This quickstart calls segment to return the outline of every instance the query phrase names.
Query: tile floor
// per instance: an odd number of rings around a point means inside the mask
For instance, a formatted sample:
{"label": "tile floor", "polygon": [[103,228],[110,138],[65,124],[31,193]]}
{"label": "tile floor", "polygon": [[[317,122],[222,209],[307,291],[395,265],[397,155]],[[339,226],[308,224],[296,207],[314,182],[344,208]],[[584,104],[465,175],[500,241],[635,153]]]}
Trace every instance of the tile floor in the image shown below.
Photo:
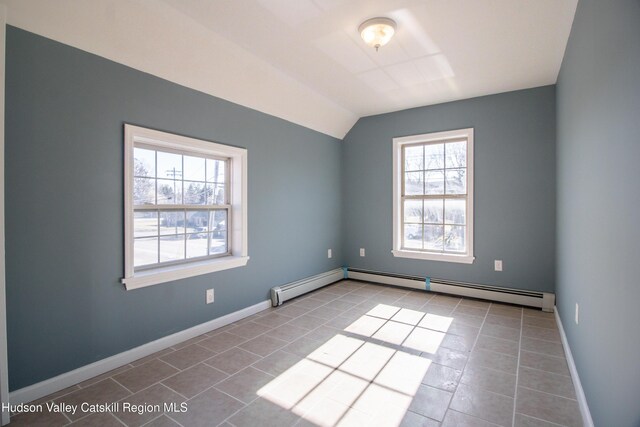
{"label": "tile floor", "polygon": [[[211,332],[36,401],[36,403],[97,404],[120,402],[120,407],[104,413],[57,413],[21,414],[13,417],[11,425],[156,426],[324,426],[343,425],[380,426],[580,426],[582,422],[554,316],[533,309],[349,281],[343,281]],[[175,403],[174,410],[164,407],[163,403]],[[185,402],[187,412],[176,410]],[[124,409],[124,403],[141,406]]]}

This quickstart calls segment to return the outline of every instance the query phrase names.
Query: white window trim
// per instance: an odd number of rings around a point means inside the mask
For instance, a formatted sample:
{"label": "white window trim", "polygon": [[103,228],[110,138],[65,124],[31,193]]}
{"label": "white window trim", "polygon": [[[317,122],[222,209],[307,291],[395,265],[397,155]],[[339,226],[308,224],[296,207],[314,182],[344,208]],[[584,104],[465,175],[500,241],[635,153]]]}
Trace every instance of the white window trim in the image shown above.
{"label": "white window trim", "polygon": [[[473,228],[474,222],[474,175],[473,170],[474,163],[473,146],[474,132],[473,128],[393,138],[393,166],[392,170],[393,176],[393,248],[391,252],[395,257],[472,264],[474,260]],[[402,146],[409,144],[421,143],[456,138],[467,138],[467,144],[467,217],[471,219],[468,223],[466,229],[467,253],[461,255],[446,253],[419,251],[413,251],[401,248],[402,236],[402,178],[400,174],[402,170]]]}
{"label": "white window trim", "polygon": [[[125,124],[124,185],[125,270],[122,282],[128,290],[139,288],[223,270],[244,266],[249,260],[248,252],[247,213],[248,209],[247,186],[247,149],[234,147],[140,127]],[[222,257],[134,272],[133,258],[134,253],[133,222],[133,183],[134,143],[146,143],[156,147],[230,158],[230,182],[231,228],[229,236],[231,255]]]}

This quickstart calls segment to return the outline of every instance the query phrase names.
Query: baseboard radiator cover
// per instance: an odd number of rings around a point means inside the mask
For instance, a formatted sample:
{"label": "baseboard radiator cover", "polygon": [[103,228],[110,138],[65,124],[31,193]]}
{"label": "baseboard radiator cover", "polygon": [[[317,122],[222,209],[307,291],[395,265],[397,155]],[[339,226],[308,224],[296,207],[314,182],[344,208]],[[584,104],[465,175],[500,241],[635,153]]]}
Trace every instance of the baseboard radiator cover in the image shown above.
{"label": "baseboard radiator cover", "polygon": [[345,278],[345,274],[343,268],[339,268],[303,279],[283,285],[275,287],[271,289],[271,297],[272,305],[275,307],[280,305],[286,301],[330,284],[341,280]]}
{"label": "baseboard radiator cover", "polygon": [[412,276],[352,268],[347,268],[347,275],[349,279],[365,281],[400,287],[424,290],[440,293],[507,303],[539,308],[547,312],[553,312],[555,304],[555,294],[543,292],[522,290],[459,282],[427,277]]}

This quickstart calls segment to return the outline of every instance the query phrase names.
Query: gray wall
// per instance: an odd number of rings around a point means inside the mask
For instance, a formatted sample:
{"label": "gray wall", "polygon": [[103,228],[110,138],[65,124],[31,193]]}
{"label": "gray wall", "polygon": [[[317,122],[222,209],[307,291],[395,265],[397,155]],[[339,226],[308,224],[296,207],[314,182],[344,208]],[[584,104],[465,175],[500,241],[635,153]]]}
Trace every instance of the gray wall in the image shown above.
{"label": "gray wall", "polygon": [[[640,200],[640,2],[636,0],[597,1],[580,0],[557,86],[558,138],[558,274],[557,287],[559,311],[595,423],[599,426],[640,426],[640,331],[640,281],[640,226],[639,222]],[[580,304],[580,324],[574,324],[575,303]]]}
{"label": "gray wall", "polygon": [[[390,272],[426,276],[484,284],[543,291],[554,291],[555,276],[555,87],[549,86],[539,88],[495,95],[362,118],[344,139],[343,164],[343,224],[344,228],[343,251],[347,266]],[[392,254],[392,137],[463,128],[474,127],[475,173],[475,262],[471,265],[396,258]],[[493,263],[496,258],[504,261],[504,272],[494,272]],[[366,248],[366,258],[359,257],[360,247]]]}
{"label": "gray wall", "polygon": [[[10,26],[7,30],[6,125],[6,224],[7,304],[10,389],[15,390],[267,299],[269,287],[340,267],[341,190],[340,141],[279,119],[180,86]],[[248,148],[249,234],[249,264],[245,267],[126,292],[119,281],[123,274],[123,128],[124,122]],[[205,289],[213,287],[217,293],[214,305],[205,305]],[[334,258],[327,260],[327,248],[334,248]]]}

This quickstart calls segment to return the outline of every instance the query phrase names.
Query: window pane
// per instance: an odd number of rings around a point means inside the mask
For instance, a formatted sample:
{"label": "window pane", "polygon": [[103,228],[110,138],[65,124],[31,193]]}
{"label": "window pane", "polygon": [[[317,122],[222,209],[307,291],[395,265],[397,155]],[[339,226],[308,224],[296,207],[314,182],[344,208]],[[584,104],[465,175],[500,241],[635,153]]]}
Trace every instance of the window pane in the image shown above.
{"label": "window pane", "polygon": [[155,177],[155,151],[138,148],[134,148],[134,176],[139,177]]}
{"label": "window pane", "polygon": [[134,267],[152,264],[156,264],[158,261],[158,237],[152,238],[139,238],[134,240]]}
{"label": "window pane", "polygon": [[201,205],[206,203],[206,199],[205,182],[189,182],[185,181],[184,184],[185,193],[184,196],[184,204],[190,204]]}
{"label": "window pane", "polygon": [[455,224],[466,225],[466,201],[464,200],[447,199],[445,202],[445,223],[450,224]]}
{"label": "window pane", "polygon": [[170,236],[164,236],[160,237],[160,262],[167,262],[172,261],[181,260],[185,258],[185,235],[172,235]]}
{"label": "window pane", "polygon": [[219,232],[215,232],[211,233],[211,238],[210,255],[223,254],[228,252],[226,232],[226,229]]}
{"label": "window pane", "polygon": [[455,168],[466,167],[466,142],[457,142],[453,143],[447,143],[445,148],[446,156],[446,168]]}
{"label": "window pane", "polygon": [[178,234],[182,234],[185,232],[184,223],[185,225],[184,216],[184,211],[165,211],[160,213],[160,235]]}
{"label": "window pane", "polygon": [[443,249],[443,226],[431,225],[425,225],[424,233],[425,243],[424,249],[442,251]]}
{"label": "window pane", "polygon": [[404,182],[405,187],[404,191],[405,191],[404,195],[420,195],[424,194],[423,191],[423,172],[410,172],[405,174],[405,184]]}
{"label": "window pane", "polygon": [[210,230],[208,229],[209,215],[209,211],[187,211],[187,216],[186,229],[187,233],[192,233],[196,232],[201,233],[206,233]]}
{"label": "window pane", "polygon": [[134,212],[134,237],[158,236],[158,212]]}
{"label": "window pane", "polygon": [[418,171],[424,169],[424,150],[423,146],[409,146],[404,148],[405,163],[404,167],[405,171]]}
{"label": "window pane", "polygon": [[215,254],[226,253],[228,250],[228,242],[227,225],[228,221],[227,214],[227,210],[214,210],[210,212],[210,219],[211,239],[210,254]]}
{"label": "window pane", "polygon": [[423,213],[423,204],[422,200],[404,200],[404,222],[409,223],[422,223]]}
{"label": "window pane", "polygon": [[450,251],[465,252],[465,226],[445,226],[445,250]]}
{"label": "window pane", "polygon": [[188,156],[183,156],[184,166],[184,172],[183,179],[191,181],[205,181],[205,158]]}
{"label": "window pane", "polygon": [[425,172],[425,194],[430,195],[437,195],[444,194],[444,171],[440,170],[436,171],[431,171]]}
{"label": "window pane", "polygon": [[466,169],[455,169],[451,170],[446,170],[446,190],[447,194],[466,194]]}
{"label": "window pane", "polygon": [[226,204],[225,195],[225,189],[223,184],[209,184],[208,182],[206,191],[207,195],[207,204],[211,204],[215,205]]}
{"label": "window pane", "polygon": [[218,254],[222,254],[228,252],[228,243],[227,224],[228,220],[227,215],[227,210],[214,210],[210,212],[211,242],[210,248],[209,250],[211,255]]}
{"label": "window pane", "polygon": [[424,222],[427,223],[443,223],[443,199],[430,199],[425,201]]}
{"label": "window pane", "polygon": [[429,144],[425,146],[425,169],[440,169],[444,168],[444,144]]}
{"label": "window pane", "polygon": [[155,179],[141,178],[134,178],[133,197],[133,201],[134,205],[151,205],[155,204]]}
{"label": "window pane", "polygon": [[422,249],[422,225],[406,224],[404,227],[404,247],[412,249]]}
{"label": "window pane", "polygon": [[226,180],[225,167],[226,169],[226,162],[221,160],[207,159],[206,162],[207,174],[206,181],[211,182],[224,183]]}
{"label": "window pane", "polygon": [[182,181],[176,180],[170,180],[158,179],[157,187],[157,204],[182,204]]}
{"label": "window pane", "polygon": [[158,151],[157,154],[157,177],[160,178],[174,179],[181,180],[183,176],[182,171],[182,155]]}
{"label": "window pane", "polygon": [[207,256],[207,247],[208,237],[207,233],[195,233],[193,234],[188,234],[186,244],[186,257],[191,258]]}

